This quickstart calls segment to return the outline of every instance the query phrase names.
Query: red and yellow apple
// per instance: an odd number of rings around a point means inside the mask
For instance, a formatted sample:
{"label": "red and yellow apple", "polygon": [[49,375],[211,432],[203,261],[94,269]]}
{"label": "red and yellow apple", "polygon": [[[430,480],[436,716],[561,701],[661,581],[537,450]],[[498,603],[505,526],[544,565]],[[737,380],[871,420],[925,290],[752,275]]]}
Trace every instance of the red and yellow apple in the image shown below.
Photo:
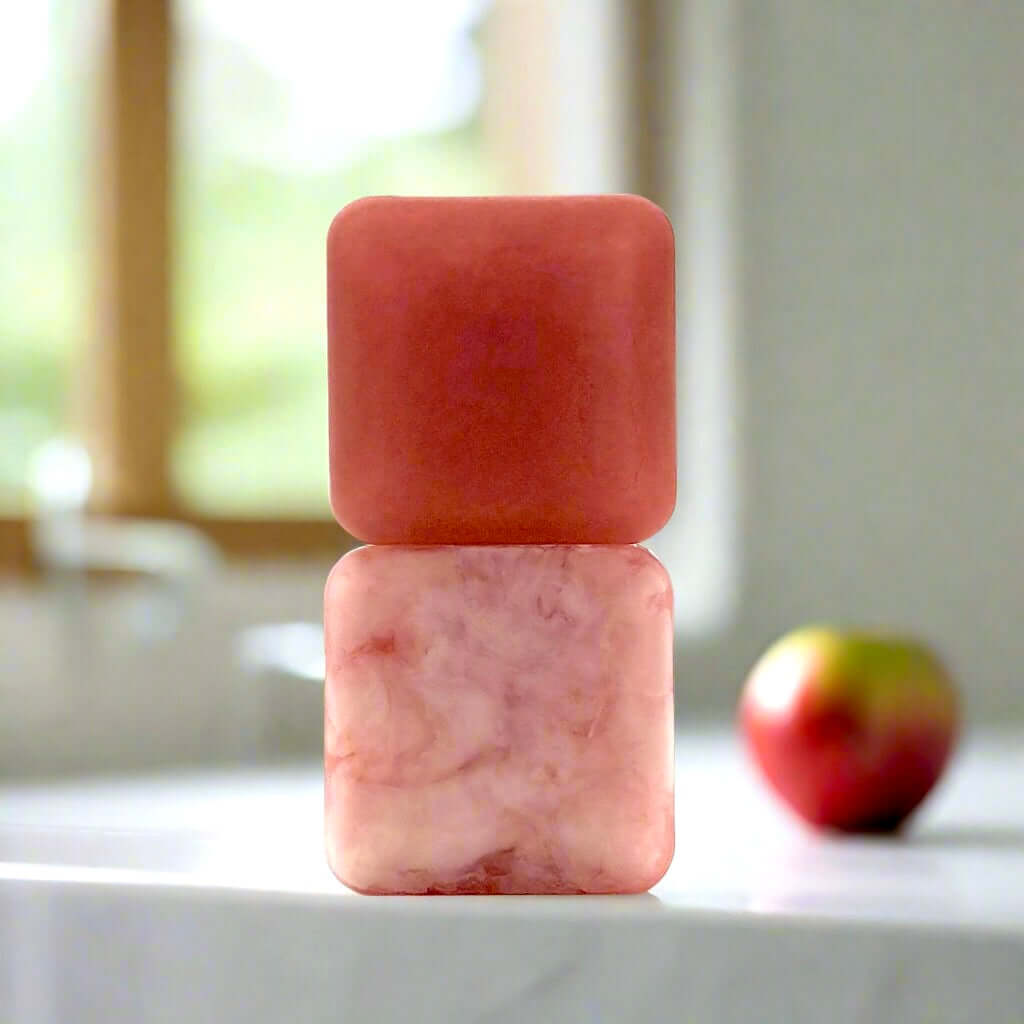
{"label": "red and yellow apple", "polygon": [[941,774],[954,747],[959,721],[959,705],[951,678],[933,653],[911,638],[817,627],[798,630],[777,641],[754,666],[744,687],[739,710],[740,726],[754,759],[769,783],[798,815],[814,826],[850,832],[878,832],[897,830],[931,790]]}

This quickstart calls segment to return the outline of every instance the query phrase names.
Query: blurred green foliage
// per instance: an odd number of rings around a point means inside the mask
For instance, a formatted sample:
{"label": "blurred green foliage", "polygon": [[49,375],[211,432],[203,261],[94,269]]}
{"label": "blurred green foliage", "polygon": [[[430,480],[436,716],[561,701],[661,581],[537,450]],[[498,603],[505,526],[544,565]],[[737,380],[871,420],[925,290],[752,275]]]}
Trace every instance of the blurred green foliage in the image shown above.
{"label": "blurred green foliage", "polygon": [[[176,68],[181,87],[176,106],[177,152],[174,201],[175,333],[182,386],[179,429],[172,459],[176,486],[187,503],[206,512],[261,515],[328,515],[324,240],[332,216],[347,202],[362,195],[394,193],[462,194],[489,191],[492,187],[475,121],[432,135],[377,141],[331,171],[291,171],[233,153],[218,143],[218,126],[242,104],[247,118],[279,114],[273,80],[257,66],[239,60],[224,40],[185,37],[183,44],[198,51]],[[52,70],[25,107],[0,131],[0,511],[20,510],[29,455],[46,437],[64,431],[77,354],[90,328],[89,129],[95,122],[95,71],[73,47],[73,23],[58,19]]]}
{"label": "blurred green foliage", "polygon": [[59,429],[64,421],[71,370],[71,354],[79,348],[87,322],[85,200],[89,184],[84,170],[85,132],[92,77],[82,55],[70,60],[73,22],[67,22],[56,36],[56,50],[69,54],[69,59],[55,62],[52,70],[14,117],[0,124],[0,512],[21,511],[29,455],[39,444]]}
{"label": "blurred green foliage", "polygon": [[284,174],[235,163],[214,168],[204,177],[201,169],[182,164],[178,226],[179,261],[178,330],[182,374],[186,384],[183,427],[175,453],[175,472],[180,489],[193,505],[213,511],[327,513],[327,445],[325,243],[327,227],[338,208],[361,195],[424,192],[440,194],[484,192],[489,186],[474,124],[442,134],[380,143],[344,170],[330,174]]}

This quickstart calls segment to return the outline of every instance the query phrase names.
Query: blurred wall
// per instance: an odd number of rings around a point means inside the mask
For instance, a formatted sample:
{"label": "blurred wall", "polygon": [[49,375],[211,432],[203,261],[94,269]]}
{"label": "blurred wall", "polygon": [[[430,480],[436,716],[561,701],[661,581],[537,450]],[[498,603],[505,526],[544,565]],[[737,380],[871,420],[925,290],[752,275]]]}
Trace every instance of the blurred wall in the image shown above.
{"label": "blurred wall", "polygon": [[[729,706],[752,659],[776,634],[809,619],[901,626],[931,637],[957,670],[975,717],[1024,716],[1024,300],[1024,76],[1024,4],[990,2],[822,3],[818,0],[691,0],[671,17],[684,59],[671,71],[677,135],[668,142],[679,192],[672,200],[677,225],[692,245],[684,265],[682,340],[691,357],[683,394],[718,425],[697,449],[682,447],[715,494],[701,498],[713,541],[734,531],[734,542],[704,565],[697,544],[683,545],[694,497],[682,492],[679,522],[665,539],[683,605],[701,606],[700,587],[711,588],[711,634],[681,633],[678,653],[680,710]],[[713,468],[724,457],[736,472],[715,478]],[[683,465],[684,489],[701,482]],[[693,224],[709,224],[702,239]]]}

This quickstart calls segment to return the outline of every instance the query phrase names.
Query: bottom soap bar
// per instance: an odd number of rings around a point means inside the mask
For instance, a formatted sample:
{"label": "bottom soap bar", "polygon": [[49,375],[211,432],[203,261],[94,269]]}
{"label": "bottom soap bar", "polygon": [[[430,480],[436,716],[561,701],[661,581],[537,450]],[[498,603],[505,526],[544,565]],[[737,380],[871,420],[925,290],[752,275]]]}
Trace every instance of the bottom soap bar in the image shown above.
{"label": "bottom soap bar", "polygon": [[334,568],[326,586],[325,803],[327,854],[333,872],[348,886],[367,893],[619,893],[645,891],[665,873],[674,848],[673,777],[672,592],[668,574],[652,555],[637,546],[366,546],[347,554]]}

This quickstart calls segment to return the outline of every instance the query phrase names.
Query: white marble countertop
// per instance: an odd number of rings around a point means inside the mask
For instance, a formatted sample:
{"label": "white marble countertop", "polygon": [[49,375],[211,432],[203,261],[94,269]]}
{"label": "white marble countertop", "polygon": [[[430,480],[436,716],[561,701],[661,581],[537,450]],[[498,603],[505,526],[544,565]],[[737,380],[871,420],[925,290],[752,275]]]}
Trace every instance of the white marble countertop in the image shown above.
{"label": "white marble countertop", "polygon": [[667,877],[648,895],[636,897],[361,897],[337,885],[325,867],[320,839],[322,790],[318,766],[311,764],[139,778],[0,787],[0,1010],[12,1006],[12,1021],[190,1020],[523,1021],[845,1021],[1024,1021],[1024,733],[969,735],[941,788],[900,839],[831,839],[813,835],[789,818],[756,781],[730,731],[710,729],[681,733],[677,742],[677,854]]}

